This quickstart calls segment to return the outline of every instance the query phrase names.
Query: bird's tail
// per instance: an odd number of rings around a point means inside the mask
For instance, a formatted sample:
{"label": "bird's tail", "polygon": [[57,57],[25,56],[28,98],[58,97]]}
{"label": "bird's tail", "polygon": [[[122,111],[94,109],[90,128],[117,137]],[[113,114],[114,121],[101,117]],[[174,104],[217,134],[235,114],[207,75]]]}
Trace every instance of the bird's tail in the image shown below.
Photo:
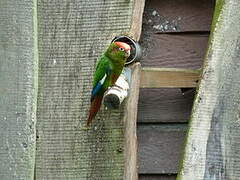
{"label": "bird's tail", "polygon": [[101,106],[101,104],[103,97],[101,96],[97,96],[99,97],[95,97],[91,103],[91,106],[89,111],[89,115],[87,121],[87,125],[88,127],[91,123],[94,117],[95,117]]}

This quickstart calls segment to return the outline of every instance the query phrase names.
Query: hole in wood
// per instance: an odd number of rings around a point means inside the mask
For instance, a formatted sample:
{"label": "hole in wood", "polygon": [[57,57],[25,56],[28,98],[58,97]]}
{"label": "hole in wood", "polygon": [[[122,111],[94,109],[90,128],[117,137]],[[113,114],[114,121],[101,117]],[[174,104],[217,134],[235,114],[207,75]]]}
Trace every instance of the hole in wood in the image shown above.
{"label": "hole in wood", "polygon": [[125,64],[126,65],[128,65],[134,62],[135,60],[135,62],[140,61],[140,59],[142,56],[142,51],[140,46],[136,41],[131,38],[127,36],[117,36],[111,41],[114,42],[118,41],[127,43],[131,47],[131,51],[130,55],[127,60]]}

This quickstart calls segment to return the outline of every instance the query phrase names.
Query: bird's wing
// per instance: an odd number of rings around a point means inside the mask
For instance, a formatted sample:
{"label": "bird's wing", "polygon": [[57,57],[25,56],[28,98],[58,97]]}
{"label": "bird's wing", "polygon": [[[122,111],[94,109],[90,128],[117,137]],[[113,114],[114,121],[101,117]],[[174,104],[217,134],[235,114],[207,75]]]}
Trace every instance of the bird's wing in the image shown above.
{"label": "bird's wing", "polygon": [[107,58],[103,56],[98,63],[96,69],[94,76],[93,83],[93,89],[92,91],[91,102],[93,99],[100,90],[106,80],[107,76],[109,76],[110,72],[110,67],[109,62]]}

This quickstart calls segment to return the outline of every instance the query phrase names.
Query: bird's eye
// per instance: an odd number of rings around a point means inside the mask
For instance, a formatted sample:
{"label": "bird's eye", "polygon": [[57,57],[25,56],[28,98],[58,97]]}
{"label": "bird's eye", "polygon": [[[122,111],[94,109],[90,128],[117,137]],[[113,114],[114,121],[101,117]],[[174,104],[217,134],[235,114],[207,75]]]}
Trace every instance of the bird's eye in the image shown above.
{"label": "bird's eye", "polygon": [[119,49],[120,51],[124,51],[124,48],[120,47]]}

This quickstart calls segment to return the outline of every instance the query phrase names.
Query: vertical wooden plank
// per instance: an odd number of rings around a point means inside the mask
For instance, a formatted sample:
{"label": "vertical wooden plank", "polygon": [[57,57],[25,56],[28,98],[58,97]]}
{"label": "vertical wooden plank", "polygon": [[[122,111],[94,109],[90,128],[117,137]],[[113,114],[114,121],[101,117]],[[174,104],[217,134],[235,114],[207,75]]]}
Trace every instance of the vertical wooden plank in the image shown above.
{"label": "vertical wooden plank", "polygon": [[133,65],[132,69],[132,73],[130,89],[128,100],[126,106],[124,117],[125,131],[125,150],[124,148],[125,161],[124,180],[135,180],[138,178],[137,163],[137,131],[136,133],[137,125],[136,126],[137,118],[137,107],[139,95],[140,75],[141,68],[140,63],[137,63]]}
{"label": "vertical wooden plank", "polygon": [[[131,66],[132,73],[130,85],[129,96],[126,103],[125,109],[125,113],[123,119],[125,127],[124,136],[124,172],[123,179],[126,180],[137,180],[138,178],[137,153],[137,112],[139,95],[140,79],[141,66],[140,63],[135,63],[135,64]],[[145,0],[134,0],[133,10],[133,14],[131,23],[130,36],[132,36],[137,42],[140,38],[142,27],[142,15],[144,10]]]}
{"label": "vertical wooden plank", "polygon": [[35,132],[37,88],[37,43],[36,39],[37,35],[36,28],[36,1],[34,0],[17,1],[13,0],[1,0],[0,3],[0,95],[0,137],[0,157],[1,161],[0,166],[0,173],[1,179],[8,180],[22,179],[31,180],[33,179],[34,172],[35,152]]}
{"label": "vertical wooden plank", "polygon": [[125,150],[125,128],[135,126],[128,126],[124,119],[124,108],[112,111],[103,108],[94,121],[90,129],[86,129],[85,127],[90,101],[90,95],[92,83],[92,77],[97,59],[109,44],[112,38],[116,35],[129,33],[134,37],[138,36],[131,33],[133,18],[134,6],[137,1],[129,0],[115,0],[111,1],[99,0],[52,1],[38,0],[38,7],[39,33],[39,63],[40,67],[39,76],[38,112],[37,135],[36,179],[100,179],[107,180],[122,179],[124,175],[124,164],[125,158],[123,150]]}
{"label": "vertical wooden plank", "polygon": [[145,0],[134,0],[133,10],[133,14],[131,24],[131,28],[129,33],[131,37],[132,36],[137,42],[140,38],[140,37],[142,29],[142,25],[143,17],[142,17],[144,9],[145,4]]}
{"label": "vertical wooden plank", "polygon": [[239,12],[240,5],[237,0],[217,0],[212,30],[210,45],[206,59],[198,94],[196,98],[192,114],[192,118],[188,135],[182,167],[179,174],[178,179],[193,179],[197,180],[208,179],[239,179],[240,175],[240,146],[239,142],[240,136],[240,118],[239,114],[240,104],[240,63],[239,59],[240,55],[240,10]]}

